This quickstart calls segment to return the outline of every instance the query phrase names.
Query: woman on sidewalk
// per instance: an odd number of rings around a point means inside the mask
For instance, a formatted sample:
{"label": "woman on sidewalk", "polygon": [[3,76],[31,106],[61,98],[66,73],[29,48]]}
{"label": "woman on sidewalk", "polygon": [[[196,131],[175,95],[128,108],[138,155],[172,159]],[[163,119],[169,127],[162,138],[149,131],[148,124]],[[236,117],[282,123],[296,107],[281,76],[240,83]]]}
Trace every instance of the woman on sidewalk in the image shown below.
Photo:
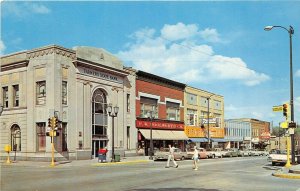
{"label": "woman on sidewalk", "polygon": [[199,154],[196,146],[194,146],[194,151],[192,159],[193,159],[194,170],[198,170],[198,164],[197,163],[199,159],[198,156],[199,158]]}

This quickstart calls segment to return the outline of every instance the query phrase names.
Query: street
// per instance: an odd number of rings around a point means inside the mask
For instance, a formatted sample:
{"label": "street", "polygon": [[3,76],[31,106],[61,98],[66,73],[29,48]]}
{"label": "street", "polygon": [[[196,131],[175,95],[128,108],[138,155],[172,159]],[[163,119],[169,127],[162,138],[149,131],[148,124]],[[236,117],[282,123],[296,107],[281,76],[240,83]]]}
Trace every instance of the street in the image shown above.
{"label": "street", "polygon": [[190,190],[209,191],[229,191],[242,190],[283,191],[300,191],[300,180],[284,179],[278,178],[271,175],[274,170],[267,169],[262,167],[270,166],[266,161],[266,157],[241,157],[237,158],[230,158],[199,160],[199,171],[192,170],[192,160],[178,161],[179,168],[165,168],[166,161],[159,161],[146,163],[128,164],[121,164],[97,166],[93,163],[86,165],[73,166],[70,164],[63,165],[52,168],[48,166],[26,166],[2,165],[1,174],[1,191],[16,191],[20,190],[33,191],[76,190],[97,190],[104,191],[123,190],[146,191],[162,190],[167,191],[181,190],[186,191]]}

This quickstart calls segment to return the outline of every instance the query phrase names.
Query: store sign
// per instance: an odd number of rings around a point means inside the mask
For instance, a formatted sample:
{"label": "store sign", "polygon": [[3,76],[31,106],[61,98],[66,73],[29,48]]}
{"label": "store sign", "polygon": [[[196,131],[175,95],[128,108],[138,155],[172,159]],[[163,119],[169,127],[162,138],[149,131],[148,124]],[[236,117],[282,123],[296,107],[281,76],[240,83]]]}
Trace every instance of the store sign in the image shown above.
{"label": "store sign", "polygon": [[271,136],[269,132],[263,132],[261,135],[261,139],[270,139],[270,135]]}
{"label": "store sign", "polygon": [[214,124],[218,123],[217,118],[210,118],[209,120],[205,118],[202,119],[202,124],[208,124],[208,123],[210,124]]}
{"label": "store sign", "polygon": [[153,120],[152,125],[150,121],[145,121],[137,120],[136,123],[136,127],[139,128],[151,128],[151,124],[153,129],[167,129],[180,130],[184,130],[184,124],[171,123],[165,122],[159,122],[155,121],[155,123]]}
{"label": "store sign", "polygon": [[112,81],[118,83],[123,83],[123,80],[119,77],[115,75],[110,74],[108,73],[87,68],[79,67],[78,68],[79,72],[82,74],[94,77],[105,80]]}

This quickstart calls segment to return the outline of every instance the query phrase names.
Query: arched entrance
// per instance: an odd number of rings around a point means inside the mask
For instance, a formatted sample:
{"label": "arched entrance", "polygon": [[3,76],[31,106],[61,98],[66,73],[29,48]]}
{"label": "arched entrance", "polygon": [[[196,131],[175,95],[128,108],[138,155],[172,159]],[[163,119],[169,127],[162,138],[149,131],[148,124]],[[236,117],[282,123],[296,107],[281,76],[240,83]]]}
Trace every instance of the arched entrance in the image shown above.
{"label": "arched entrance", "polygon": [[15,124],[11,127],[11,140],[12,150],[17,151],[21,151],[21,131],[19,126]]}
{"label": "arched entrance", "polygon": [[107,112],[107,100],[105,92],[101,89],[97,89],[93,94],[92,99],[92,156],[94,157],[98,157],[98,150],[107,146],[108,139],[107,132],[107,119],[108,121]]}

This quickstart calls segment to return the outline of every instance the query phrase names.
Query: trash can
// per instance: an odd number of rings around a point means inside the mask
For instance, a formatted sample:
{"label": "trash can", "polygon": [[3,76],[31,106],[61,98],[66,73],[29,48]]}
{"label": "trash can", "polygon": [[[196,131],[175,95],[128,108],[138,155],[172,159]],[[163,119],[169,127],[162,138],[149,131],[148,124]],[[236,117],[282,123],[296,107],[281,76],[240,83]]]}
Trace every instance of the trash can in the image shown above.
{"label": "trash can", "polygon": [[296,155],[297,163],[300,164],[300,155]]}
{"label": "trash can", "polygon": [[120,162],[120,154],[115,154],[114,156],[115,162]]}
{"label": "trash can", "polygon": [[103,161],[106,161],[106,154],[98,154],[98,163],[100,160],[102,164]]}

